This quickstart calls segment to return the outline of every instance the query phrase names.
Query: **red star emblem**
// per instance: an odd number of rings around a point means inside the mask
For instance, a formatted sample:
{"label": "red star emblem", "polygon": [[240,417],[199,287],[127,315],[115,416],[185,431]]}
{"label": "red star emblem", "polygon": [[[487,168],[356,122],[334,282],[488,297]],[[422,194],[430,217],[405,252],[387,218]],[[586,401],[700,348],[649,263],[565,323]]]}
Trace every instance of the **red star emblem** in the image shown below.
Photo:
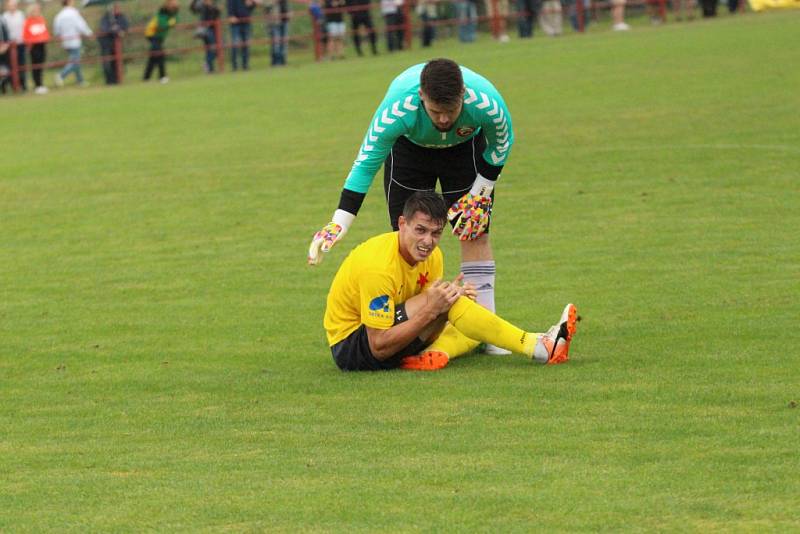
{"label": "red star emblem", "polygon": [[428,274],[427,272],[423,274],[421,272],[417,281],[417,285],[418,285],[420,289],[423,289],[428,282]]}

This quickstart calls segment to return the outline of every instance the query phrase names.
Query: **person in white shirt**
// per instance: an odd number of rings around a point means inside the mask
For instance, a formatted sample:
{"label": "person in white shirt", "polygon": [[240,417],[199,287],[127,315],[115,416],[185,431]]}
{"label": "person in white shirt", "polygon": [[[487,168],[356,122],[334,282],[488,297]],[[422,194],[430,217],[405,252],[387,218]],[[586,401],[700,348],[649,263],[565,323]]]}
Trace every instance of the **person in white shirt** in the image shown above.
{"label": "person in white shirt", "polygon": [[76,0],[62,0],[63,7],[56,16],[54,20],[54,34],[62,41],[62,47],[68,52],[68,62],[60,73],[56,74],[55,81],[56,85],[63,86],[65,78],[71,73],[75,73],[77,83],[82,86],[88,85],[83,78],[80,65],[80,61],[82,42],[82,36],[91,37],[93,33],[85,20],[74,6]]}
{"label": "person in white shirt", "polygon": [[17,0],[7,0],[5,4],[5,10],[2,15],[4,22],[9,33],[10,41],[16,44],[16,56],[18,68],[20,85],[23,91],[26,90],[26,78],[24,69],[26,62],[26,50],[23,39],[23,30],[25,19],[24,13],[19,9]]}

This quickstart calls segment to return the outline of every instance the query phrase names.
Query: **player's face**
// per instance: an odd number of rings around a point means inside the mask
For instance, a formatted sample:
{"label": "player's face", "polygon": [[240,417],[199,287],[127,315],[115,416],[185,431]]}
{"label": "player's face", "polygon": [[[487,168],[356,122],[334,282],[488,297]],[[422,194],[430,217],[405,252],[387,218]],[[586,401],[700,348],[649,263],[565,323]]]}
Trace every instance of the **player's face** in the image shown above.
{"label": "player's face", "polygon": [[440,221],[435,221],[421,212],[417,212],[410,220],[400,215],[398,220],[400,253],[409,264],[414,265],[426,259],[431,255],[441,239],[444,224]]}
{"label": "player's face", "polygon": [[424,107],[434,126],[439,132],[447,132],[451,130],[461,112],[463,104],[461,99],[455,106],[451,105],[438,103],[428,98],[423,91],[420,90],[420,97],[423,103]]}

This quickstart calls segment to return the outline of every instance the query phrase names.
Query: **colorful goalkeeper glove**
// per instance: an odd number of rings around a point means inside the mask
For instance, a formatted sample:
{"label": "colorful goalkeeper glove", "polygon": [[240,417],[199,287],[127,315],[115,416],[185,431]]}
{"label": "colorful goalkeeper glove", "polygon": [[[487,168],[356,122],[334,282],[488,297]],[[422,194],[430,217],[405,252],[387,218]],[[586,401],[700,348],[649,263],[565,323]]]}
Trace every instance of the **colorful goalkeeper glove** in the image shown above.
{"label": "colorful goalkeeper glove", "polygon": [[310,245],[308,253],[308,265],[317,265],[323,261],[323,253],[327,253],[334,245],[334,244],[344,236],[355,217],[355,215],[341,209],[337,209],[331,221],[315,234]]}
{"label": "colorful goalkeeper glove", "polygon": [[479,174],[476,179],[470,191],[464,195],[449,208],[448,218],[453,224],[453,233],[462,241],[478,239],[486,230],[490,219],[492,204],[491,194],[495,183]]}

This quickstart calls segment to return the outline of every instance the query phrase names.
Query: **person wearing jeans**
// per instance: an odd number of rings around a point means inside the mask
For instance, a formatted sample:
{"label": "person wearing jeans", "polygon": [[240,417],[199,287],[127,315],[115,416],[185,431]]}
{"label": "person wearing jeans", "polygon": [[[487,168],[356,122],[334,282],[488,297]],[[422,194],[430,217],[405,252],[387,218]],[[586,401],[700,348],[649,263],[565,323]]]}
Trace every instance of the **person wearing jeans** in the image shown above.
{"label": "person wearing jeans", "polygon": [[82,43],[82,36],[91,37],[93,33],[84,19],[75,7],[75,0],[62,0],[63,7],[54,19],[54,35],[61,39],[63,47],[67,53],[68,57],[67,63],[63,69],[55,78],[56,85],[63,86],[65,77],[74,72],[78,85],[86,85],[81,70],[80,62]]}
{"label": "person wearing jeans", "polygon": [[251,14],[256,5],[256,0],[227,0],[227,10],[231,36],[231,58],[233,71],[238,70],[239,66],[239,56],[241,56],[241,65],[244,71],[249,69],[249,44],[251,32]]}

